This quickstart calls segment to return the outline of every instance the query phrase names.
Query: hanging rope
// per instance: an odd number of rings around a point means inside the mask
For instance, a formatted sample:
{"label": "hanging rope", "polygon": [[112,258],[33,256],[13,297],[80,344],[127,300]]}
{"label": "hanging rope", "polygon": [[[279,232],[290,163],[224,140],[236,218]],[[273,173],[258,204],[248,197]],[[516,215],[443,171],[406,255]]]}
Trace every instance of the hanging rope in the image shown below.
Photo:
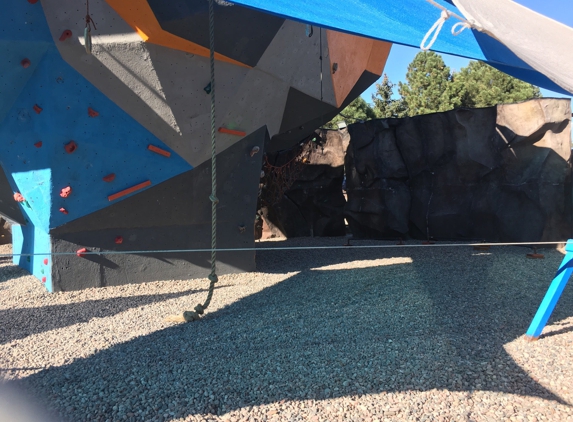
{"label": "hanging rope", "polygon": [[87,53],[90,54],[92,53],[91,26],[92,23],[95,30],[98,30],[89,12],[89,0],[86,0],[86,12],[85,21],[86,25],[84,31],[84,45]]}
{"label": "hanging rope", "polygon": [[217,188],[216,177],[216,146],[215,91],[215,61],[214,57],[215,51],[214,46],[215,40],[214,33],[214,0],[208,0],[209,6],[209,31],[210,53],[210,81],[211,89],[210,93],[211,103],[211,164],[212,170],[211,174],[212,188],[212,192],[209,198],[212,205],[211,255],[211,271],[208,277],[210,283],[207,298],[203,304],[198,304],[193,311],[185,311],[182,316],[171,316],[167,318],[168,321],[179,322],[189,322],[199,320],[201,316],[210,304],[218,278],[216,272],[216,251],[217,217],[217,205],[219,201],[216,195]]}
{"label": "hanging rope", "polygon": [[[420,45],[421,50],[428,51],[434,44],[444,24],[451,16],[461,21],[452,26],[451,34],[458,37],[465,29],[475,27],[465,19],[454,13],[432,0],[425,0],[441,10],[441,14],[440,17],[428,31],[422,41]],[[433,33],[433,36],[429,43],[426,45],[427,40]]]}

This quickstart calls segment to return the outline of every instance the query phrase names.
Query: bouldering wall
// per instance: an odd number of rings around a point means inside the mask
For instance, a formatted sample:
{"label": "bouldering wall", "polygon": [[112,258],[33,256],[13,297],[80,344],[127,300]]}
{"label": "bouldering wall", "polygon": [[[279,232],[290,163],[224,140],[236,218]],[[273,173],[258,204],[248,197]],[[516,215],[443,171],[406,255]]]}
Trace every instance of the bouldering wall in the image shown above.
{"label": "bouldering wall", "polygon": [[344,212],[354,236],[364,238],[405,238],[447,240],[475,240],[521,242],[566,240],[572,235],[571,178],[571,114],[570,101],[565,99],[535,99],[527,102],[480,109],[462,109],[401,119],[375,120],[348,126],[351,139],[345,161],[348,199]]}
{"label": "bouldering wall", "polygon": [[293,149],[266,154],[263,172],[259,218],[265,230],[258,237],[340,236],[345,235],[345,226],[343,213],[345,202],[342,190],[344,175],[344,156],[349,140],[348,131],[321,130]]}
{"label": "bouldering wall", "polygon": [[[210,81],[207,1],[90,0],[90,13],[98,28],[92,28],[92,54],[84,47],[85,5],[72,0],[14,1],[0,15],[0,214],[13,222],[14,253],[15,263],[29,270],[51,291],[164,279],[198,277],[208,274],[208,257],[145,253],[153,250],[207,247],[210,236],[209,202],[210,116]],[[220,223],[219,245],[227,248],[252,246],[262,151],[289,147],[315,130],[379,78],[390,49],[390,44],[317,28],[310,37],[304,24],[222,2],[215,5],[216,62],[217,150],[219,160]],[[254,252],[220,253],[220,273],[253,269]],[[133,254],[76,256],[76,250],[142,252]],[[342,61],[348,52],[356,61]]]}

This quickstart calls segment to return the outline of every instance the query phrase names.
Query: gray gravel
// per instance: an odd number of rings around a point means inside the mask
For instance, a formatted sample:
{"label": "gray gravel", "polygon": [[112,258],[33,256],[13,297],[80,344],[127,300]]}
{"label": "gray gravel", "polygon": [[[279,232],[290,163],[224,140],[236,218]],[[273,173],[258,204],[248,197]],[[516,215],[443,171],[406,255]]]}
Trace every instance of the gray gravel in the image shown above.
{"label": "gray gravel", "polygon": [[[164,317],[193,307],[205,297],[206,280],[166,281],[55,294],[46,293],[38,281],[3,259],[0,270],[0,379],[36,398],[55,420],[80,421],[410,421],[573,421],[573,285],[567,287],[541,340],[528,344],[521,338],[564,255],[556,250],[544,249],[545,260],[526,259],[527,248],[495,247],[486,253],[467,248],[438,248],[431,246],[414,249],[361,249],[258,252],[258,273],[222,276],[208,314],[199,322],[184,324],[164,323]],[[258,244],[273,247],[301,245],[343,245],[346,239],[300,239]]]}

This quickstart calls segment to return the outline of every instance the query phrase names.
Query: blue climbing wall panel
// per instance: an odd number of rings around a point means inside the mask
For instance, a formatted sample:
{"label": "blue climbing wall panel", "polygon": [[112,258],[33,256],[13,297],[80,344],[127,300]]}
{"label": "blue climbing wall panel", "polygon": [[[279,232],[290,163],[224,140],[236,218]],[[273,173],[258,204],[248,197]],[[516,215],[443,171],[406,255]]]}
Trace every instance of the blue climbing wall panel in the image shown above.
{"label": "blue climbing wall panel", "polygon": [[[27,226],[13,226],[13,248],[15,254],[42,254],[51,252],[50,229],[102,209],[136,193],[130,193],[110,202],[109,196],[147,181],[153,186],[191,169],[189,164],[110,100],[62,59],[52,39],[41,6],[18,0],[9,6],[14,9],[8,14],[0,14],[0,84],[0,163],[4,169],[12,190],[21,194],[25,200],[19,204],[27,222]],[[14,263],[26,269],[45,283],[47,290],[52,290],[50,256],[40,255],[32,257],[14,256]],[[170,153],[169,158],[148,149],[150,144]],[[71,193],[61,196],[61,190],[71,186]],[[65,146],[73,141],[75,145],[73,151]],[[113,180],[103,178],[114,173]]]}

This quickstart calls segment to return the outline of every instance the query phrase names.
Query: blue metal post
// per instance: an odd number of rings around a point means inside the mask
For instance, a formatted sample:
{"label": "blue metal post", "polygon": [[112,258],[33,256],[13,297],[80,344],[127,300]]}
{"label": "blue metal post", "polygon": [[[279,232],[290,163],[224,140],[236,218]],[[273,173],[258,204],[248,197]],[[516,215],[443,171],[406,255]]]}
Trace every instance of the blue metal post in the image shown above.
{"label": "blue metal post", "polygon": [[536,314],[533,319],[529,328],[526,333],[526,340],[537,340],[546,324],[569,279],[573,272],[573,240],[569,239],[565,247],[566,254]]}

